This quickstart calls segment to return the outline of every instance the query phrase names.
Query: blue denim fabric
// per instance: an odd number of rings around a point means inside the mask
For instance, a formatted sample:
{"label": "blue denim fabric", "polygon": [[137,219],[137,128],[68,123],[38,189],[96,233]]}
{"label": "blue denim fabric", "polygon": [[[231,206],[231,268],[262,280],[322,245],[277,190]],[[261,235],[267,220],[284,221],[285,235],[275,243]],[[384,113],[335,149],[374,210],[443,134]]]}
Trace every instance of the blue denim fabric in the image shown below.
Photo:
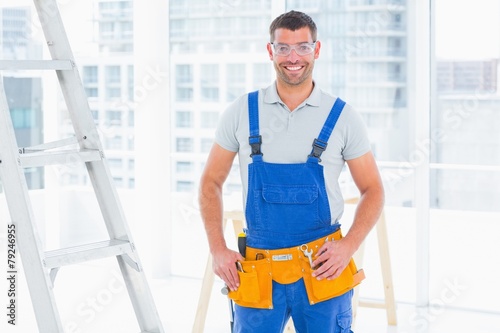
{"label": "blue denim fabric", "polygon": [[248,191],[245,211],[247,226],[247,245],[256,248],[275,249],[296,246],[330,234],[338,229],[339,225],[331,220],[330,208],[324,179],[323,166],[319,164],[321,153],[326,148],[328,140],[343,109],[345,102],[339,99],[334,104],[316,140],[312,143],[314,148],[309,156],[304,156],[305,163],[287,164],[266,163],[260,150],[261,138],[259,132],[258,101],[258,92],[249,93],[249,142],[252,147],[252,162],[249,166],[248,173]]}
{"label": "blue denim fabric", "polygon": [[289,318],[292,317],[294,324],[297,333],[352,333],[351,329],[352,319],[352,310],[351,306],[353,290],[335,298],[312,305],[309,304],[304,284],[302,278],[295,283],[283,285],[273,281],[273,309],[258,309],[239,306],[235,304],[235,312],[234,333],[282,333]]}
{"label": "blue denim fabric", "polygon": [[277,164],[267,163],[254,157],[253,163],[249,165],[249,185],[246,210],[247,229],[247,245],[256,248],[275,249],[296,246],[330,234],[338,229],[338,224],[331,225],[330,210],[323,175],[323,166],[314,161],[301,164]]}
{"label": "blue denim fabric", "polygon": [[[252,147],[252,162],[249,166],[248,173],[249,177],[246,209],[247,235],[247,245],[255,248],[272,249],[291,247],[306,243],[334,232],[341,226],[337,223],[332,224],[322,165],[319,164],[321,153],[326,148],[328,139],[345,104],[342,100],[337,99],[318,137],[313,144],[313,150],[309,156],[304,156],[305,163],[291,164],[277,164],[264,162],[261,150],[261,137],[259,133],[258,112],[258,93],[249,94],[249,113],[250,133],[249,142]],[[310,306],[303,280],[301,279],[296,282],[285,285],[273,281],[273,310],[241,307],[236,304],[235,315],[234,332],[242,332],[265,333],[282,332],[288,319],[292,317],[298,333],[310,332],[315,333],[329,332],[336,333],[351,333],[351,306],[352,290],[341,296]]]}

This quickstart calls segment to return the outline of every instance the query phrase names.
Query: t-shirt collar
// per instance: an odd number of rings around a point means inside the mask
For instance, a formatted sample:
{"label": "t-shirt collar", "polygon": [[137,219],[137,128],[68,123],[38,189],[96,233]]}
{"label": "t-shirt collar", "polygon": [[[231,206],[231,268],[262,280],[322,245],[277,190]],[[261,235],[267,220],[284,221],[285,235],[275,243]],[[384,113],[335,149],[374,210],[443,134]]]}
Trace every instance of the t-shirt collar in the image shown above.
{"label": "t-shirt collar", "polygon": [[[275,82],[266,89],[264,98],[264,102],[269,104],[273,104],[278,103],[284,104],[277,93],[277,89],[276,82]],[[313,80],[313,89],[310,95],[301,105],[308,104],[306,105],[314,106],[318,107],[320,104],[321,96],[321,92]]]}

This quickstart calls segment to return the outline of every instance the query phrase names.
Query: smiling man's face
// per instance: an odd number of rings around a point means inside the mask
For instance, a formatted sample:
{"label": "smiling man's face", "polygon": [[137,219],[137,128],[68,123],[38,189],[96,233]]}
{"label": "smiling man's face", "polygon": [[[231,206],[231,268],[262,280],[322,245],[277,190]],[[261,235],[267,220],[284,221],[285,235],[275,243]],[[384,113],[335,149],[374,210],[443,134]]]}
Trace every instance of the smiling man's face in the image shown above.
{"label": "smiling man's face", "polygon": [[[312,82],[312,74],[314,66],[314,61],[319,57],[320,43],[321,42],[317,41],[313,52],[302,56],[298,55],[296,51],[293,48],[288,56],[281,56],[273,53],[273,46],[268,43],[268,50],[270,58],[273,62],[277,75],[277,80],[281,81],[281,83],[291,86],[298,86],[302,84]],[[282,28],[275,30],[273,45],[287,44],[286,45],[296,46],[302,43],[313,43],[312,37],[308,27],[304,27],[293,31]]]}

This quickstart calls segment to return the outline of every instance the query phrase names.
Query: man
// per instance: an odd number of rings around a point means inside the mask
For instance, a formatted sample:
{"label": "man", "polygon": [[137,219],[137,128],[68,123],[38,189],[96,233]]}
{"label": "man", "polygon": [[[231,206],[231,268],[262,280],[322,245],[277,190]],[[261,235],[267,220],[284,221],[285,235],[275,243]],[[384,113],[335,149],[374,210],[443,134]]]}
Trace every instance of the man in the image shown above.
{"label": "man", "polygon": [[[236,302],[234,328],[235,332],[282,332],[288,319],[292,316],[297,332],[350,332],[352,318],[351,303],[352,295],[353,275],[346,272],[353,267],[351,258],[376,222],[382,210],[384,198],[383,187],[361,118],[350,106],[320,90],[315,84],[312,77],[315,59],[319,58],[321,43],[317,39],[316,25],[307,14],[291,11],[276,18],[270,26],[270,41],[267,45],[267,50],[276,72],[276,81],[271,87],[240,97],[224,113],[217,129],[215,143],[209,155],[200,186],[200,207],[213,260],[213,270],[226,284]],[[247,251],[246,258],[226,246],[222,225],[223,206],[222,188],[237,153],[239,158],[245,204]],[[339,175],[346,161],[361,196],[353,222],[345,237],[341,238],[339,221],[343,211],[343,201],[338,182]],[[346,285],[334,292],[338,285]]]}

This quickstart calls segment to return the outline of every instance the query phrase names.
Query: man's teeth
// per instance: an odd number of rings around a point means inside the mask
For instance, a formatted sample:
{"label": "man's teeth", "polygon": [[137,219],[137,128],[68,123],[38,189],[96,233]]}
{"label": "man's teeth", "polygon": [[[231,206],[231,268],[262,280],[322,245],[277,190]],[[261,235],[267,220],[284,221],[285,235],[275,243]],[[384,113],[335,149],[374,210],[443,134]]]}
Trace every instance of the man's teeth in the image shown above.
{"label": "man's teeth", "polygon": [[296,70],[302,69],[301,68],[301,66],[296,66],[294,67],[287,67],[288,70],[293,70],[291,71]]}

